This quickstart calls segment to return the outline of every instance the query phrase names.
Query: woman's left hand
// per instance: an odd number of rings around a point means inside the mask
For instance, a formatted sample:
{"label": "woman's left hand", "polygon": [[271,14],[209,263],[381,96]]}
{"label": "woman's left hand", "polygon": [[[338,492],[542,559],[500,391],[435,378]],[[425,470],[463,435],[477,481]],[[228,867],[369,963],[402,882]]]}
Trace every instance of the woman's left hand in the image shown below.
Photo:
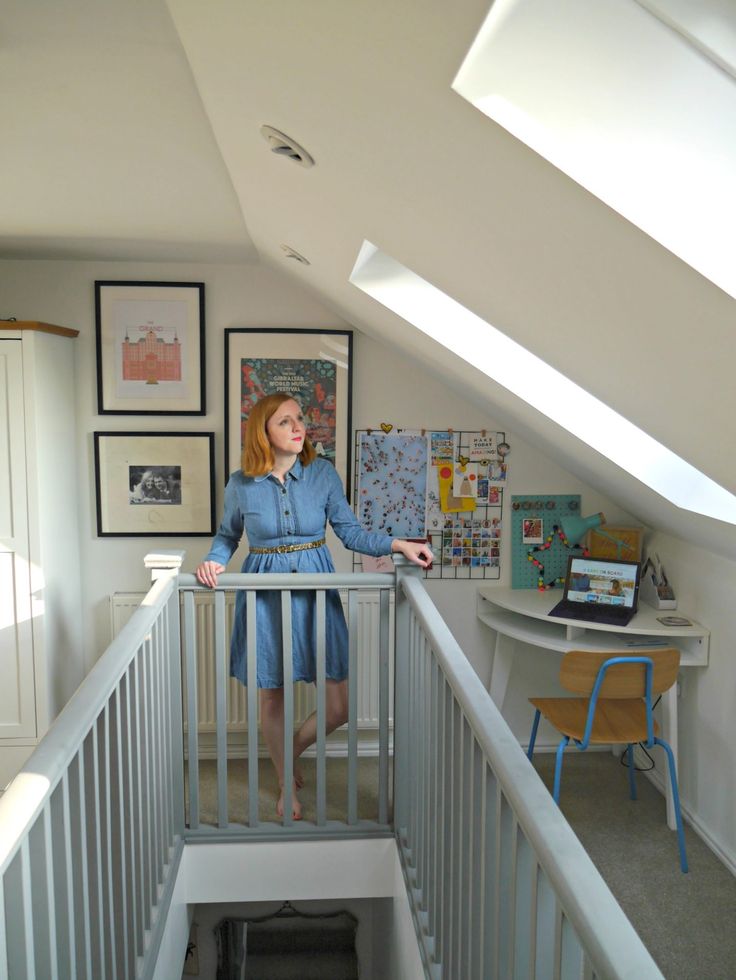
{"label": "woman's left hand", "polygon": [[392,553],[400,553],[410,561],[418,565],[423,568],[429,567],[432,563],[434,557],[429,545],[425,542],[421,543],[400,539],[394,539],[392,546]]}

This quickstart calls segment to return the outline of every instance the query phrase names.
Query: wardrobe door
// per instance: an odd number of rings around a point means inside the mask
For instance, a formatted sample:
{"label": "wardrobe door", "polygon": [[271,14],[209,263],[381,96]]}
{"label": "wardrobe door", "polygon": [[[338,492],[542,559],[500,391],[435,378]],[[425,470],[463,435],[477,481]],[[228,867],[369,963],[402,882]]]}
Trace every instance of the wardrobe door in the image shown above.
{"label": "wardrobe door", "polygon": [[26,476],[22,341],[0,338],[0,739],[28,738],[36,735],[34,667],[31,612],[31,568],[29,554],[29,538]]}

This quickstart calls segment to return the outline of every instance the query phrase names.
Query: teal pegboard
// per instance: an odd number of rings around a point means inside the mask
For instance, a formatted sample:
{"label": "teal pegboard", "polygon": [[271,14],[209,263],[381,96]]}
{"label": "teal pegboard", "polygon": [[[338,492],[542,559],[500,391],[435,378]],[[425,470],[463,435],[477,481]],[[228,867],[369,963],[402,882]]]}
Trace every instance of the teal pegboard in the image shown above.
{"label": "teal pegboard", "polygon": [[[512,578],[512,587],[520,589],[538,588],[538,569],[528,559],[529,552],[536,546],[535,541],[542,543],[566,515],[580,516],[581,495],[540,495],[512,495],[511,516]],[[550,548],[536,555],[544,566],[544,577],[545,583],[565,575],[569,554],[574,553],[565,547],[556,534]],[[538,522],[526,527],[527,534],[525,539],[525,521]]]}

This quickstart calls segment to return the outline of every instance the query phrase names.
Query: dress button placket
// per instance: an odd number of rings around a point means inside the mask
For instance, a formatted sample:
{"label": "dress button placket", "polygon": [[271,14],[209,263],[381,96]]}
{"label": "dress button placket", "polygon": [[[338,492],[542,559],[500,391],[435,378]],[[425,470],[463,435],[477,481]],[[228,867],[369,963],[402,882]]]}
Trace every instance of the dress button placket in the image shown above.
{"label": "dress button placket", "polygon": [[282,488],[282,504],[281,508],[282,516],[282,524],[285,535],[292,535],[295,533],[291,513],[288,496],[288,488],[285,484]]}

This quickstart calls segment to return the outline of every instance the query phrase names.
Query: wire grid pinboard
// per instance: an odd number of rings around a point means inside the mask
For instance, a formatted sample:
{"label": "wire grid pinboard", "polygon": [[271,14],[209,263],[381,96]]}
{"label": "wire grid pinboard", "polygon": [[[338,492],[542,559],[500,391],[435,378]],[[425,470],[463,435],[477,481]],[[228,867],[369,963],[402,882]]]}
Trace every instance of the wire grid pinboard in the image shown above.
{"label": "wire grid pinboard", "polygon": [[[354,460],[354,508],[360,522],[368,530],[385,532],[395,537],[428,540],[435,556],[434,565],[424,573],[427,579],[499,579],[500,572],[503,496],[508,467],[504,457],[498,454],[497,446],[505,446],[505,433],[485,430],[406,430],[383,424],[380,428],[356,430]],[[353,566],[371,570],[390,568],[390,560],[367,558],[354,553]]]}

